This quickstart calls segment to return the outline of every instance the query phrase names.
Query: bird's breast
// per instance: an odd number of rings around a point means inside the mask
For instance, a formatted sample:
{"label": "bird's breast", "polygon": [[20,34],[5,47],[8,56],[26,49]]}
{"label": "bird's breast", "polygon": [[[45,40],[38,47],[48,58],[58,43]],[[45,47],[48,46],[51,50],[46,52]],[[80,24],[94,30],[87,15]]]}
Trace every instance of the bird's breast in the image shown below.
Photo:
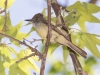
{"label": "bird's breast", "polygon": [[[43,23],[37,23],[39,24],[35,25],[35,28],[37,33],[42,39],[46,40],[47,38],[48,29],[47,25],[46,25]],[[57,39],[57,36],[58,38],[59,34],[53,30],[51,31],[50,42],[55,43]]]}
{"label": "bird's breast", "polygon": [[48,32],[48,28],[45,24],[41,23],[37,23],[39,24],[35,25],[35,28],[37,33],[42,39],[46,40],[47,32]]}

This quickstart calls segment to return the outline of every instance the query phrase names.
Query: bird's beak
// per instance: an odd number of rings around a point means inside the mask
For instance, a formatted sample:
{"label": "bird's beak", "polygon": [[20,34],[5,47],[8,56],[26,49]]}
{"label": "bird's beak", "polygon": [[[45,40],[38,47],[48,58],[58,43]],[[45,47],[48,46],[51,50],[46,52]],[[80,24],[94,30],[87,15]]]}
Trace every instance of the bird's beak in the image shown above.
{"label": "bird's beak", "polygon": [[24,21],[31,21],[31,19],[27,19]]}

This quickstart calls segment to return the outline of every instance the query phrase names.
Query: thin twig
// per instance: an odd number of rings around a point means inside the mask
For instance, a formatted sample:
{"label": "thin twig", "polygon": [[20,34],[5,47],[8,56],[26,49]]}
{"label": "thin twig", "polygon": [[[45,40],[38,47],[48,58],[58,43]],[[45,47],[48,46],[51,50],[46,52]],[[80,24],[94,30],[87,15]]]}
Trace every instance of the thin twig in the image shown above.
{"label": "thin twig", "polygon": [[51,0],[47,0],[48,10],[48,29],[47,40],[45,45],[45,49],[43,53],[43,57],[41,61],[41,62],[40,75],[44,75],[45,66],[46,60],[46,58],[47,54],[50,41],[51,31]]}
{"label": "thin twig", "polygon": [[58,24],[52,27],[51,25],[52,29],[54,29],[58,27],[63,27],[69,30],[70,30],[70,28],[66,26],[62,23],[63,24]]}
{"label": "thin twig", "polygon": [[43,43],[43,39],[34,39],[33,37],[33,41],[30,41],[24,38],[23,39],[23,40],[29,42],[31,44],[32,44],[37,41],[42,41]]}
{"label": "thin twig", "polygon": [[4,25],[2,31],[5,31],[7,28],[7,13],[6,9],[7,11],[7,6],[8,0],[5,0],[5,4],[4,2],[5,6],[4,10],[5,14],[5,18],[4,16],[5,20]]}
{"label": "thin twig", "polygon": [[36,55],[38,55],[41,59],[42,57],[42,55],[37,49],[30,46],[23,41],[23,42],[19,40],[12,37],[0,32],[1,37],[2,36],[7,37],[19,43],[20,44],[24,45],[31,49],[31,51],[36,53]]}
{"label": "thin twig", "polygon": [[29,55],[24,57],[24,58],[19,59],[21,60],[16,61],[16,63],[18,63],[24,60],[28,59],[28,58],[36,55],[37,54],[33,53]]}

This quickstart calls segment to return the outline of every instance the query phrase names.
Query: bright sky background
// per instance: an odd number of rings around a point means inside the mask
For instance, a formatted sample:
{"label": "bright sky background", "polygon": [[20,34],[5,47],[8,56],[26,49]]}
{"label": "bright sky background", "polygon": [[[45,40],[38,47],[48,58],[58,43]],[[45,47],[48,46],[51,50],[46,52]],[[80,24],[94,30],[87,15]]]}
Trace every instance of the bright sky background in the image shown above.
{"label": "bright sky background", "polygon": [[[34,14],[42,12],[43,9],[47,7],[46,2],[45,0],[15,0],[14,5],[13,3],[12,7],[10,7],[11,20],[13,25],[19,24],[18,23],[22,20],[29,19],[33,17],[34,15]],[[100,24],[93,23],[89,24],[91,23],[86,23],[88,32],[98,34],[100,34]],[[68,6],[76,2],[78,0],[59,0],[59,3],[66,6],[67,5]],[[60,50],[58,50],[51,56],[54,56],[57,51],[58,53],[57,52],[58,56],[55,58],[62,60],[62,59],[61,55],[62,56],[61,52],[59,53],[58,51]],[[30,28],[32,26],[29,26],[29,28],[25,27],[25,26],[22,27],[21,31],[26,32],[28,32]],[[95,70],[95,74],[93,75],[100,75],[100,64],[99,67],[94,67],[98,69]],[[35,38],[40,38],[35,32],[31,34],[34,35],[34,39]],[[96,13],[95,16],[97,16],[100,20],[100,11],[97,15]],[[51,61],[47,60],[47,64],[45,64],[50,66]],[[100,6],[100,0],[96,3],[98,6]],[[79,1],[87,2],[90,0],[81,0]],[[41,42],[39,42],[34,44],[38,45],[37,44],[43,45],[41,43]],[[49,69],[47,65],[46,70],[46,74]],[[22,25],[25,25],[27,22],[23,22],[25,23]],[[33,37],[28,37],[30,38],[28,39],[32,39]],[[41,47],[37,48],[40,49],[41,49]],[[99,59],[98,61],[100,62]],[[90,52],[89,54],[91,54]]]}

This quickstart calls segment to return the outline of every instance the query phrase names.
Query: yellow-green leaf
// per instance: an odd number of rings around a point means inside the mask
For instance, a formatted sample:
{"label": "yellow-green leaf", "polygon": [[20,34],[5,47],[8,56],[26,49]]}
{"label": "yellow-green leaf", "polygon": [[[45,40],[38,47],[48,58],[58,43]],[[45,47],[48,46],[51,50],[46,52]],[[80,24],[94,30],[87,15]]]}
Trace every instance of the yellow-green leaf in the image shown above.
{"label": "yellow-green leaf", "polygon": [[[9,49],[9,47],[8,47],[4,45],[5,46],[1,45],[0,49],[0,53],[4,55],[3,57],[5,58],[11,59],[12,58],[11,53]],[[4,56],[5,56],[6,57],[4,57]]]}
{"label": "yellow-green leaf", "polygon": [[49,51],[51,51],[51,55],[56,49],[57,47],[58,49],[59,45],[59,44],[54,43],[50,43],[49,47]]}
{"label": "yellow-green leaf", "polygon": [[[0,0],[0,8],[4,9],[5,7],[5,1],[7,0]],[[7,8],[8,8],[13,4],[15,0],[8,0],[7,3]]]}
{"label": "yellow-green leaf", "polygon": [[88,3],[87,4],[87,8],[89,13],[96,13],[100,11],[100,7],[95,5],[96,4]]}
{"label": "yellow-green leaf", "polygon": [[79,18],[78,23],[82,30],[85,32],[88,31],[86,29],[85,22],[85,18],[81,16],[80,15],[80,20]]}
{"label": "yellow-green leaf", "polygon": [[3,65],[4,62],[0,60],[0,75],[7,75],[5,73],[5,69]]}
{"label": "yellow-green leaf", "polygon": [[[14,63],[14,64],[10,66],[9,71],[9,75],[18,75],[16,74],[23,75],[30,75],[28,74],[27,74],[21,70],[18,66],[18,64]],[[23,67],[24,67],[24,66],[23,65]]]}
{"label": "yellow-green leaf", "polygon": [[[18,65],[19,68],[28,75],[30,75],[30,68],[32,68],[32,69],[37,71],[38,72],[39,72],[39,68],[38,67],[35,63],[31,57],[27,59],[20,62]],[[21,50],[18,55],[18,60],[26,56],[26,52],[23,50]],[[23,66],[23,67],[22,68],[22,66]]]}
{"label": "yellow-green leaf", "polygon": [[[96,44],[95,39],[97,40],[97,38],[95,38],[93,41],[93,35],[91,40],[91,35],[86,34],[85,33],[82,37],[83,40],[85,45],[96,57],[100,58],[100,51],[99,53],[98,49],[96,45],[97,43]],[[99,39],[98,41],[100,41]]]}
{"label": "yellow-green leaf", "polygon": [[69,53],[69,51],[66,46],[61,47],[63,48],[63,57],[65,64]]}
{"label": "yellow-green leaf", "polygon": [[42,12],[43,15],[46,16],[46,12],[47,8],[44,8]]}
{"label": "yellow-green leaf", "polygon": [[0,16],[0,32],[3,28],[4,24],[4,16]]}

